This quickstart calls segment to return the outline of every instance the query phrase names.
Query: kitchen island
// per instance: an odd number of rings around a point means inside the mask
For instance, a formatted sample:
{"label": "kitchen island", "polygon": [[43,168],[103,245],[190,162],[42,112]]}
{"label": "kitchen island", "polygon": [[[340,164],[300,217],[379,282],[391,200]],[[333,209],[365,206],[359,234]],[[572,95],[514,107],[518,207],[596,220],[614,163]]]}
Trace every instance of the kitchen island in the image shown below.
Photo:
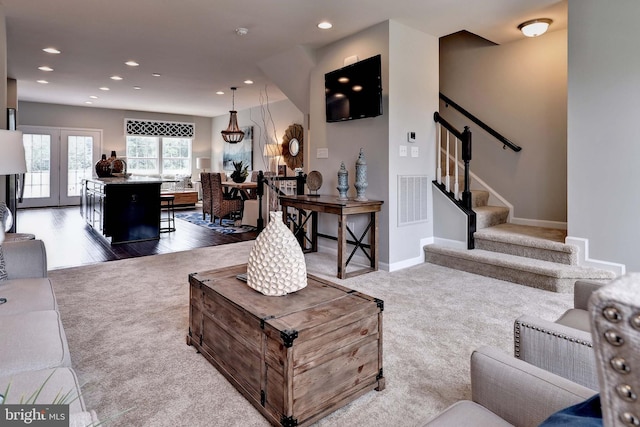
{"label": "kitchen island", "polygon": [[163,180],[159,178],[139,177],[112,177],[104,178],[84,179],[82,185],[82,196],[81,213],[89,225],[110,240],[111,244],[125,243],[149,240],[157,240],[160,236],[160,188]]}

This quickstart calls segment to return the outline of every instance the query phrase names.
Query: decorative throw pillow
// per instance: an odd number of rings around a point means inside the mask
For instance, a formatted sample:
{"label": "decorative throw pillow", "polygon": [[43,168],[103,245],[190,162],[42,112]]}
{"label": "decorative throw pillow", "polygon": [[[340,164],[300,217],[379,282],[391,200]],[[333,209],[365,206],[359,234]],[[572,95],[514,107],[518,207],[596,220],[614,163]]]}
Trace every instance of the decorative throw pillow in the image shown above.
{"label": "decorative throw pillow", "polygon": [[0,243],[0,282],[4,281],[8,279],[5,262],[3,254],[2,246]]}
{"label": "decorative throw pillow", "polygon": [[583,402],[564,409],[553,414],[542,423],[539,427],[603,427],[600,395],[597,394]]}

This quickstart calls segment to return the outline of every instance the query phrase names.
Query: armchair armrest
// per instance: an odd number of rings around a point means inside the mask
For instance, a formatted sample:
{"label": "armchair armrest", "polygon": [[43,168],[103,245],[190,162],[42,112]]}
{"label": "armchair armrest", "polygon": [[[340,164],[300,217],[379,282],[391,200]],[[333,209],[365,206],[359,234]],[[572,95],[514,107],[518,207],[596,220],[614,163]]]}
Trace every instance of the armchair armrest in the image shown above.
{"label": "armchair armrest", "polygon": [[574,289],[574,308],[584,310],[588,310],[588,303],[589,299],[594,292],[602,287],[608,283],[592,280],[579,280],[575,282]]}
{"label": "armchair armrest", "polygon": [[514,324],[514,356],[523,361],[597,391],[599,387],[595,359],[595,353],[592,346],[592,338],[590,333],[527,315],[518,318]]}
{"label": "armchair armrest", "polygon": [[10,279],[33,278],[43,278],[47,277],[47,265],[46,250],[43,241],[39,240],[26,240],[24,241],[18,241],[4,242],[2,246],[8,277]]}
{"label": "armchair armrest", "polygon": [[471,359],[471,374],[472,396],[473,401],[486,408],[513,425],[522,427],[537,426],[554,412],[583,401],[597,392],[510,356],[497,349],[489,347],[481,347],[473,352]]}

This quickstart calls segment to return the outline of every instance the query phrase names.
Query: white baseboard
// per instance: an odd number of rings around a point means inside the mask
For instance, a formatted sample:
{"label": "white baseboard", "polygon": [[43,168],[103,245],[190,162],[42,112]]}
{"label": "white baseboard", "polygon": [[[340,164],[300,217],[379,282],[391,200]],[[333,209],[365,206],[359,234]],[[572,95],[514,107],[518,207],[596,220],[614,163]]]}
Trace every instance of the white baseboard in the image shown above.
{"label": "white baseboard", "polygon": [[[419,246],[419,250],[420,256],[390,264],[389,263],[379,262],[379,270],[387,271],[391,272],[421,264],[425,262],[424,251],[423,249],[425,245],[432,244],[434,243],[434,237],[421,239]],[[318,252],[337,254],[337,242],[330,239],[319,238],[318,243]],[[356,263],[368,265],[369,261],[364,255],[355,254],[351,261]]]}
{"label": "white baseboard", "polygon": [[424,250],[424,246],[435,243],[434,238],[430,237],[421,239],[419,243],[419,253],[420,255],[414,258],[404,260],[390,264],[388,264],[388,269],[385,271],[390,271],[390,272],[399,270],[421,264],[425,262]]}
{"label": "white baseboard", "polygon": [[610,271],[614,272],[618,276],[624,275],[626,271],[626,266],[622,264],[599,260],[589,258],[589,239],[567,236],[565,240],[566,244],[574,245],[579,247],[579,259],[578,261],[579,265],[588,266]]}
{"label": "white baseboard", "polygon": [[550,221],[544,220],[535,220],[531,219],[521,218],[512,217],[509,222],[513,224],[522,225],[542,227],[549,228],[565,230],[567,229],[567,223],[565,222]]}

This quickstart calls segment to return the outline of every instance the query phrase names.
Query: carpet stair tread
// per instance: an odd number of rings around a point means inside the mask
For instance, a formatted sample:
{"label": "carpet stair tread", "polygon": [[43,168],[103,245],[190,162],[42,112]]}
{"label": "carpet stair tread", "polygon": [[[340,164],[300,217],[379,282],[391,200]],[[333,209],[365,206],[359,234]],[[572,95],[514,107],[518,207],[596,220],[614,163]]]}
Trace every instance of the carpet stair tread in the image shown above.
{"label": "carpet stair tread", "polygon": [[572,292],[573,284],[577,279],[609,280],[614,278],[615,274],[609,271],[588,267],[562,264],[478,249],[470,250],[458,249],[434,244],[425,246],[425,258],[429,262],[448,267],[546,290],[558,292]]}
{"label": "carpet stair tread", "polygon": [[501,224],[506,223],[509,215],[509,208],[500,206],[481,206],[473,208],[473,209],[476,214],[476,224],[477,230],[490,227]]}
{"label": "carpet stair tread", "polygon": [[505,223],[479,230],[474,234],[475,248],[503,253],[571,265],[577,265],[579,249],[576,245],[565,244],[566,231],[564,230]]}

